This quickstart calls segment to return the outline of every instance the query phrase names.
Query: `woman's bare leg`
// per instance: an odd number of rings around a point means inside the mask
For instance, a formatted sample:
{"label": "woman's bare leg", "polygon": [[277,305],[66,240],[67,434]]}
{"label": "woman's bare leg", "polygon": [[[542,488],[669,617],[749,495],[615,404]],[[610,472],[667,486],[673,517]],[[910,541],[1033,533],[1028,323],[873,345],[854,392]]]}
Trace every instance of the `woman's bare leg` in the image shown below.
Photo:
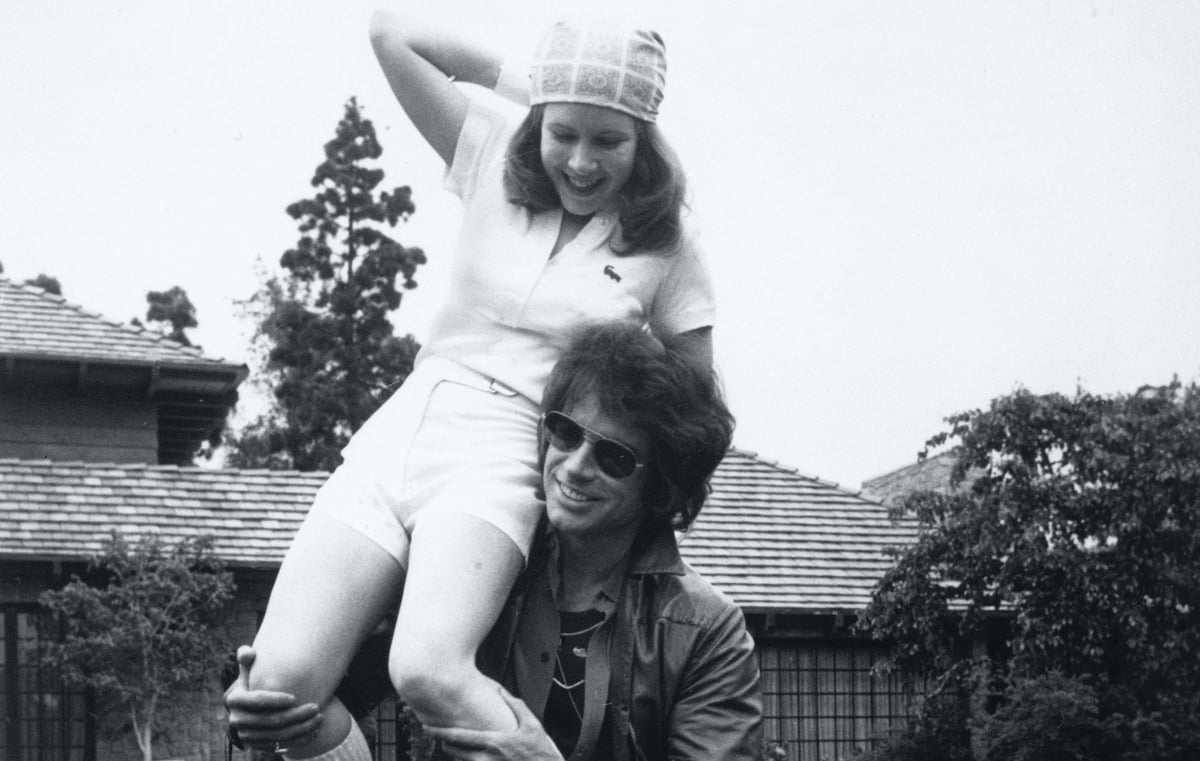
{"label": "woman's bare leg", "polygon": [[494,730],[515,728],[515,718],[492,682],[477,670],[475,659],[477,649],[497,619],[524,561],[521,552],[510,537],[488,522],[471,515],[439,513],[420,517],[412,538],[409,571],[399,611],[390,659],[391,678],[405,701],[424,723],[439,726],[454,726]]}
{"label": "woman's bare leg", "polygon": [[290,692],[300,703],[313,702],[321,706],[323,720],[317,732],[302,743],[289,744],[289,758],[309,758],[337,747],[349,734],[352,717],[333,694],[359,644],[398,603],[404,583],[404,570],[390,554],[359,532],[334,519],[316,513],[307,519],[289,550],[273,588],[266,614],[254,643],[256,659],[249,675],[250,688]]}

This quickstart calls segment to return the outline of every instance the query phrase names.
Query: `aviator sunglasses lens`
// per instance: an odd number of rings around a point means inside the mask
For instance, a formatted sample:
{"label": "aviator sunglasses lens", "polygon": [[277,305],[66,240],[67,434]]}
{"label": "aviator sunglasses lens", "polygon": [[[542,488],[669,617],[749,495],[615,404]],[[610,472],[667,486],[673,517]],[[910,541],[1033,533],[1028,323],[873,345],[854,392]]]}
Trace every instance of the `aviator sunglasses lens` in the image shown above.
{"label": "aviator sunglasses lens", "polygon": [[546,414],[544,420],[545,428],[550,435],[554,446],[561,451],[572,451],[580,445],[584,438],[584,431],[579,425],[562,413],[553,412]]}
{"label": "aviator sunglasses lens", "polygon": [[636,461],[633,454],[623,445],[609,440],[601,439],[596,442],[595,451],[597,462],[601,469],[609,475],[615,478],[625,478],[632,474],[636,468]]}
{"label": "aviator sunglasses lens", "polygon": [[[636,455],[624,445],[613,440],[597,437],[595,441],[594,454],[598,466],[604,473],[613,478],[622,479],[631,475],[637,468]],[[555,448],[565,452],[572,451],[578,447],[586,437],[584,428],[563,413],[555,411],[545,414],[544,424]]]}

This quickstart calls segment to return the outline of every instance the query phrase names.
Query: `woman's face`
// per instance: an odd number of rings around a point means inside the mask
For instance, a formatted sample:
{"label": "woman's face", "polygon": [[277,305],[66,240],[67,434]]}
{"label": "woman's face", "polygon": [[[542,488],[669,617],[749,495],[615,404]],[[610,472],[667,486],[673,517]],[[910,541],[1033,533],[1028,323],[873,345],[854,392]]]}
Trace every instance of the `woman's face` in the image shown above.
{"label": "woman's face", "polygon": [[[602,541],[633,540],[643,516],[642,496],[649,468],[641,467],[625,478],[615,478],[605,473],[597,463],[594,452],[595,442],[587,439],[570,451],[563,451],[556,447],[552,436],[549,440],[543,471],[548,520],[557,531],[572,538]],[[620,442],[633,451],[639,463],[647,463],[651,442],[641,430],[622,419],[609,415],[603,410],[594,394],[588,394],[562,411],[576,422],[597,435]]]}
{"label": "woman's face", "polygon": [[622,112],[596,105],[568,103],[547,103],[544,108],[541,133],[541,158],[543,166],[557,192],[563,207],[567,212],[578,215],[590,215],[607,207],[625,185],[633,170],[638,140],[635,119]]}

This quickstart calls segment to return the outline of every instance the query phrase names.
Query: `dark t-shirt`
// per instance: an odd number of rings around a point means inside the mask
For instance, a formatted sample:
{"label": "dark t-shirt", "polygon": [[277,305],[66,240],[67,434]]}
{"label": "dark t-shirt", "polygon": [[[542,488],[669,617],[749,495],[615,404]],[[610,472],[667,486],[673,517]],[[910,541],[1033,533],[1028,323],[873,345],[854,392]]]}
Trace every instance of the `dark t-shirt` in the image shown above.
{"label": "dark t-shirt", "polygon": [[543,717],[543,726],[564,757],[569,757],[577,742],[581,727],[586,691],[584,684],[586,665],[587,647],[592,635],[605,618],[600,610],[588,610],[580,612],[559,611],[561,636],[554,676]]}

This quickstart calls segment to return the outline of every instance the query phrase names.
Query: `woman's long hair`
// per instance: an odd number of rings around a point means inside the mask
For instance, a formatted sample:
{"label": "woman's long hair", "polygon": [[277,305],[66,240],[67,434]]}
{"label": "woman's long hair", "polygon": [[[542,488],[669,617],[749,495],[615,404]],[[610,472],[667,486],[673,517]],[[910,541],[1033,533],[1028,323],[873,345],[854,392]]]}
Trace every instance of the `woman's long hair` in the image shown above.
{"label": "woman's long hair", "polygon": [[[609,240],[609,246],[618,254],[652,251],[674,252],[679,246],[682,236],[682,217],[686,199],[686,178],[677,156],[655,124],[634,118],[637,144],[631,176],[618,194],[619,239]],[[509,202],[535,213],[561,208],[561,200],[541,162],[541,138],[544,104],[532,106],[510,141],[503,178],[504,188]]]}

